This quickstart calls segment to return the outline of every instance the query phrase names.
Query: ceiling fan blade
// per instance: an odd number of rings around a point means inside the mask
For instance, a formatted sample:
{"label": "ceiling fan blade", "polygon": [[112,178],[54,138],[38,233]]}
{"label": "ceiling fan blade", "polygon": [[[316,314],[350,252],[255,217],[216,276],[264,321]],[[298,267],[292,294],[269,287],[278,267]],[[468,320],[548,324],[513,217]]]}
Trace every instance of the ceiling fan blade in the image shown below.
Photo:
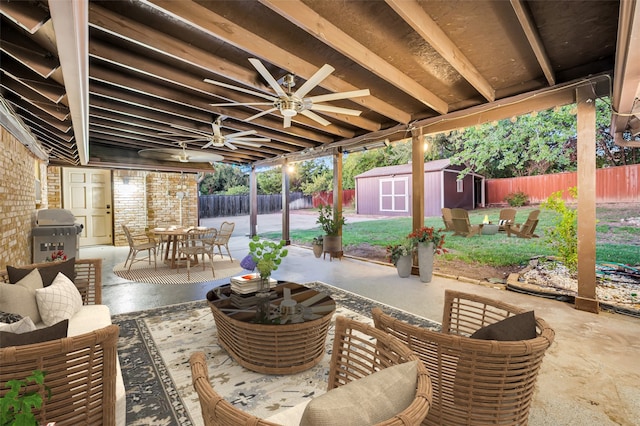
{"label": "ceiling fan blade", "polygon": [[254,137],[247,138],[245,137],[239,137],[241,138],[231,138],[229,139],[238,143],[251,142],[268,142],[272,140],[270,138]]}
{"label": "ceiling fan blade", "polygon": [[232,144],[228,141],[225,141],[224,145],[233,150],[237,150],[237,147]]}
{"label": "ceiling fan blade", "polygon": [[225,103],[210,104],[208,105],[218,107],[237,106],[252,106],[269,105],[273,105],[273,102],[256,102],[252,103]]}
{"label": "ceiling fan blade", "polygon": [[318,115],[308,110],[304,110],[299,113],[317,122],[322,125],[326,126],[331,124],[330,122]]}
{"label": "ceiling fan blade", "polygon": [[[262,144],[256,143],[250,141],[242,140],[232,140],[228,142],[233,142],[237,144],[240,144],[252,147],[258,148],[262,146]],[[260,140],[263,141],[270,141],[270,139],[268,140]]]}
{"label": "ceiling fan blade", "polygon": [[158,149],[145,149],[138,151],[139,155],[142,157],[168,161],[195,162],[218,162],[223,160],[223,156],[209,152],[204,152],[192,150],[186,150],[178,148],[160,148]]}
{"label": "ceiling fan blade", "polygon": [[322,95],[312,96],[307,98],[314,103],[325,102],[334,100],[347,99],[367,96],[371,95],[369,89],[362,89],[358,90],[345,92],[334,93]]}
{"label": "ceiling fan blade", "polygon": [[205,149],[209,147],[214,144],[214,141],[209,141],[208,143],[201,147],[201,149]]}
{"label": "ceiling fan blade", "polygon": [[278,108],[274,107],[269,109],[268,109],[243,120],[243,121],[247,122],[262,116],[273,112],[278,110]]}
{"label": "ceiling fan blade", "polygon": [[208,83],[227,88],[233,90],[238,91],[249,94],[266,99],[272,101],[278,100],[277,98],[271,95],[267,95],[260,92],[231,85],[222,82],[214,81],[216,80],[205,79],[204,81]]}
{"label": "ceiling fan blade", "polygon": [[289,128],[291,125],[291,121],[292,121],[290,116],[284,116],[283,124],[283,128]]}
{"label": "ceiling fan blade", "polygon": [[230,134],[226,135],[226,138],[230,139],[234,139],[245,136],[256,134],[258,132],[255,130],[246,130],[248,131],[243,131]]}
{"label": "ceiling fan blade", "polygon": [[254,67],[268,83],[273,89],[278,96],[279,97],[287,97],[287,95],[284,91],[282,87],[278,84],[276,80],[266,68],[261,61],[255,58],[249,58],[249,61]]}
{"label": "ceiling fan blade", "polygon": [[295,97],[302,98],[308,93],[323,80],[332,73],[335,69],[331,65],[325,64],[301,86],[294,93]]}
{"label": "ceiling fan blade", "polygon": [[310,109],[312,110],[319,111],[329,112],[347,115],[355,116],[359,116],[362,112],[362,111],[351,109],[322,104],[313,104]]}

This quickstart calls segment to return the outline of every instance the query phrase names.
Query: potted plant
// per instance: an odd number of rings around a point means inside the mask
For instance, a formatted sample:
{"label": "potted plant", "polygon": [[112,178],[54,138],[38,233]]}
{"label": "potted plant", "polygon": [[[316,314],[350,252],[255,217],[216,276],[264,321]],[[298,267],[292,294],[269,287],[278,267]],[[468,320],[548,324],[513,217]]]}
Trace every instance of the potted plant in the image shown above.
{"label": "potted plant", "polygon": [[282,261],[282,259],[288,255],[288,250],[284,248],[287,243],[283,240],[276,242],[268,240],[261,240],[256,234],[249,243],[250,254],[262,279],[268,279],[273,271],[277,270]]}
{"label": "potted plant", "polygon": [[256,294],[258,300],[256,304],[256,322],[266,324],[271,322],[270,313],[270,277],[272,272],[277,270],[282,261],[282,259],[288,255],[288,251],[285,247],[286,242],[282,240],[277,243],[269,240],[261,240],[256,234],[249,243],[250,254],[258,270],[260,277]]}
{"label": "potted plant", "polygon": [[318,258],[322,255],[323,249],[323,239],[324,239],[323,235],[319,235],[319,236],[313,238],[312,246],[313,248],[313,252],[316,258]]}
{"label": "potted plant", "polygon": [[390,261],[392,263],[396,266],[399,277],[405,278],[410,276],[412,267],[413,260],[414,242],[405,237],[400,243],[387,246],[387,254]]}
{"label": "potted plant", "polygon": [[406,236],[417,246],[418,252],[418,263],[421,282],[430,282],[432,278],[434,255],[448,252],[444,247],[445,235],[442,229],[436,230],[432,227],[423,227]]}
{"label": "potted plant", "polygon": [[319,210],[319,214],[317,222],[325,233],[326,234],[323,239],[323,251],[330,254],[331,257],[341,257],[342,253],[342,238],[340,234],[340,231],[346,220],[342,215],[341,212],[334,212],[330,205],[320,205]]}

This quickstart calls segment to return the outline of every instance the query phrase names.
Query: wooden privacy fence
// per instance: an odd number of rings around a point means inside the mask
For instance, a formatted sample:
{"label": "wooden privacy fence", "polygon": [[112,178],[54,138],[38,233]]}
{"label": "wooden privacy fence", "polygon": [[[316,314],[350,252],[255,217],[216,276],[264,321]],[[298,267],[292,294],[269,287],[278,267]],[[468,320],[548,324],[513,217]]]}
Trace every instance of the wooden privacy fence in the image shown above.
{"label": "wooden privacy fence", "polygon": [[[321,205],[333,205],[333,191],[322,191],[313,194],[313,207],[317,208]],[[343,205],[353,204],[355,197],[355,189],[350,189],[346,190],[343,190]]]}
{"label": "wooden privacy fence", "polygon": [[[529,197],[529,203],[536,204],[543,202],[553,193],[559,191],[564,191],[564,199],[571,199],[566,189],[577,186],[577,172],[568,172],[555,174],[499,179],[487,179],[486,184],[486,204],[506,204],[505,196],[512,193],[523,192]],[[640,165],[628,165],[615,167],[596,169],[596,203],[640,202]]]}
{"label": "wooden privacy fence", "polygon": [[[249,195],[201,195],[199,198],[199,218],[206,218],[249,215]],[[258,214],[272,213],[282,211],[282,195],[278,194],[271,194],[269,195],[258,195]],[[290,193],[290,199],[289,208],[293,210],[313,207],[311,196],[307,196],[299,192]]]}

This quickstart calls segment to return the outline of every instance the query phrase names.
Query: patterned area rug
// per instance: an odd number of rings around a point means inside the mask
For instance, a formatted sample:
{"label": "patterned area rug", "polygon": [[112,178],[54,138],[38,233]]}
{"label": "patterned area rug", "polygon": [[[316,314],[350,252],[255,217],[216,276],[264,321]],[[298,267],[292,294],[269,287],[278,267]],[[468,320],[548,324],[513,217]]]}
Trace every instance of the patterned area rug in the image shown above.
{"label": "patterned area rug", "polygon": [[[209,376],[215,389],[229,401],[259,417],[268,417],[325,392],[328,373],[329,352],[333,339],[333,326],[329,331],[324,359],[316,366],[306,371],[292,375],[264,375],[250,371],[238,365],[217,343],[216,329],[210,309],[205,300],[115,316],[112,321],[120,326],[119,355],[127,396],[127,425],[203,425],[199,403],[191,382],[189,356],[196,351],[204,351],[208,360]],[[336,314],[371,323],[369,316],[372,308],[377,306],[394,316],[411,323],[434,329],[441,328],[438,323],[425,319],[323,283],[305,283],[308,287],[328,293],[337,303]]]}
{"label": "patterned area rug", "polygon": [[113,270],[114,274],[130,281],[146,283],[165,284],[177,284],[198,283],[221,279],[241,274],[243,270],[239,264],[239,260],[230,261],[228,258],[220,259],[214,259],[214,265],[215,277],[213,276],[208,258],[205,260],[205,270],[203,271],[202,263],[190,267],[190,278],[187,277],[187,271],[186,266],[179,269],[172,269],[158,260],[157,269],[156,269],[146,261],[137,262],[133,264],[129,272],[124,266],[124,263],[120,263],[115,266]]}

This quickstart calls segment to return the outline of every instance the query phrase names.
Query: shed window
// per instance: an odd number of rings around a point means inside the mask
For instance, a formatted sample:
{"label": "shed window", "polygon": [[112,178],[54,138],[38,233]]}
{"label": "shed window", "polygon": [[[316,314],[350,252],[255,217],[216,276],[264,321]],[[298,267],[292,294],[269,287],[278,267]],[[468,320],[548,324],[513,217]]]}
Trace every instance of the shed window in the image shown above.
{"label": "shed window", "polygon": [[380,192],[380,211],[401,212],[407,212],[409,203],[408,196],[408,177],[403,177],[399,178],[381,179],[379,182]]}
{"label": "shed window", "polygon": [[457,185],[457,191],[458,193],[462,193],[463,191],[463,180],[458,180],[456,181]]}

